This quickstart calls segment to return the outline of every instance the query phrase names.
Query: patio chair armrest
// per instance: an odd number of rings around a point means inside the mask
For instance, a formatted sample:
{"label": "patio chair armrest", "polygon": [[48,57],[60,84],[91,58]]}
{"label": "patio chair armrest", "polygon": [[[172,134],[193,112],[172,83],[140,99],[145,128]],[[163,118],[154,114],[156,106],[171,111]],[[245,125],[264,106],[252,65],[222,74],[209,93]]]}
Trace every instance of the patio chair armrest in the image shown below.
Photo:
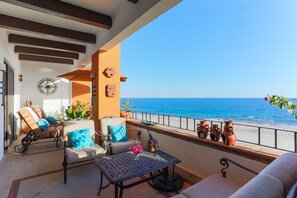
{"label": "patio chair armrest", "polygon": [[95,131],[95,135],[97,135],[103,137],[104,139],[107,138],[111,138],[111,137],[110,133],[109,135],[103,134],[100,130],[99,132]]}
{"label": "patio chair armrest", "polygon": [[235,165],[240,168],[256,175],[259,173],[257,172],[256,172],[236,162],[230,159],[226,158],[222,158],[221,160],[220,158],[220,164],[224,167],[221,169],[222,177],[225,177],[225,179],[227,174],[226,169],[228,169],[229,165],[230,162],[231,164]]}

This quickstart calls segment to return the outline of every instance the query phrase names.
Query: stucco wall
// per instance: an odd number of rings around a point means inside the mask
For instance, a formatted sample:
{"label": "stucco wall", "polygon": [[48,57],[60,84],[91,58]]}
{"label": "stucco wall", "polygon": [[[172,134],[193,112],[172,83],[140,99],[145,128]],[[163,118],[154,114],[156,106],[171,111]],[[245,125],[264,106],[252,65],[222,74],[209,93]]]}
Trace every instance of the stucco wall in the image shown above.
{"label": "stucco wall", "polygon": [[[70,85],[69,81],[61,78],[56,77],[59,75],[70,71],[71,67],[68,65],[53,64],[45,63],[22,61],[22,67],[21,71],[23,76],[23,82],[20,83],[22,91],[21,98],[21,103],[27,100],[31,100],[34,105],[39,105],[49,114],[53,115],[57,112],[60,112],[66,107],[70,104]],[[53,79],[57,83],[58,87],[57,91],[51,95],[45,95],[39,92],[37,88],[38,82],[44,78],[49,78]]]}
{"label": "stucco wall", "polygon": [[[4,64],[4,59],[8,62],[13,69],[14,71],[14,77],[15,81],[14,86],[15,99],[14,104],[14,109],[19,109],[20,105],[20,88],[18,83],[17,82],[17,75],[19,74],[20,70],[20,63],[16,54],[14,53],[13,46],[8,44],[8,34],[6,30],[0,28],[0,64]],[[3,142],[4,144],[4,117],[3,113],[4,111],[3,106],[0,105],[0,160],[2,159],[4,152],[4,147]],[[0,97],[2,97],[1,93]]]}

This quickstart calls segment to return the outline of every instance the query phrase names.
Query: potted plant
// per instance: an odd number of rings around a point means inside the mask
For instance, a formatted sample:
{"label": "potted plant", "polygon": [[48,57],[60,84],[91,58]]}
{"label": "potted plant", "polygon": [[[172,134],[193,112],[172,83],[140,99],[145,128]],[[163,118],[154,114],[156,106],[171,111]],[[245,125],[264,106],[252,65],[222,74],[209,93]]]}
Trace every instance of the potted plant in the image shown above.
{"label": "potted plant", "polygon": [[74,104],[70,106],[65,110],[67,118],[67,120],[77,119],[81,118],[82,119],[91,119],[91,109],[89,105],[84,103],[82,103],[79,101],[77,101],[76,104]]}
{"label": "potted plant", "polygon": [[133,105],[133,101],[131,99],[127,99],[122,105],[122,110],[121,108],[120,116],[126,119],[130,119],[131,117],[131,109]]}

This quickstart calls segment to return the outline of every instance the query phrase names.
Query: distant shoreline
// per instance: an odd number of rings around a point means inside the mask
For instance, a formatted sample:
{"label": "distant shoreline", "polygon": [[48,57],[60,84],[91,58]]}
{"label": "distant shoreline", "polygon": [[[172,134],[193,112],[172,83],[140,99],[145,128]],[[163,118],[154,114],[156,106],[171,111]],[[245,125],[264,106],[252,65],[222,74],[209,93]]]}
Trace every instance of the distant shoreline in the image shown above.
{"label": "distant shoreline", "polygon": [[[205,119],[208,120],[218,120],[216,121],[232,120],[237,123],[242,124],[275,128],[293,130],[297,130],[297,120],[285,110],[280,110],[279,107],[273,107],[262,98],[131,98],[133,102],[132,110],[140,112],[145,112],[154,114],[167,115],[174,117],[186,117],[199,120]],[[122,97],[121,102],[123,103],[126,99]]]}

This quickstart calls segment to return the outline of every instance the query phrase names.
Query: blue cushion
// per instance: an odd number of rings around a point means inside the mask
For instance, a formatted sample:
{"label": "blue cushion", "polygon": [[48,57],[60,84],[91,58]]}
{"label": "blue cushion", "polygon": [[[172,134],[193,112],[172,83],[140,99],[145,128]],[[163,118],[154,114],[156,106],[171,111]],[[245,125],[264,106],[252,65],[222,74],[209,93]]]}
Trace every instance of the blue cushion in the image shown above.
{"label": "blue cushion", "polygon": [[50,124],[56,124],[57,122],[56,118],[52,116],[48,116],[47,119]]}
{"label": "blue cushion", "polygon": [[84,129],[76,130],[68,133],[69,136],[72,142],[73,148],[74,149],[80,149],[89,146],[94,146],[94,143],[91,136],[90,129],[91,128],[86,128]]}
{"label": "blue cushion", "polygon": [[126,126],[109,126],[109,129],[112,136],[112,142],[120,142],[127,141],[128,139],[126,132]]}
{"label": "blue cushion", "polygon": [[50,124],[49,124],[47,120],[43,119],[39,119],[38,124],[39,128],[43,131],[48,131],[49,129]]}

